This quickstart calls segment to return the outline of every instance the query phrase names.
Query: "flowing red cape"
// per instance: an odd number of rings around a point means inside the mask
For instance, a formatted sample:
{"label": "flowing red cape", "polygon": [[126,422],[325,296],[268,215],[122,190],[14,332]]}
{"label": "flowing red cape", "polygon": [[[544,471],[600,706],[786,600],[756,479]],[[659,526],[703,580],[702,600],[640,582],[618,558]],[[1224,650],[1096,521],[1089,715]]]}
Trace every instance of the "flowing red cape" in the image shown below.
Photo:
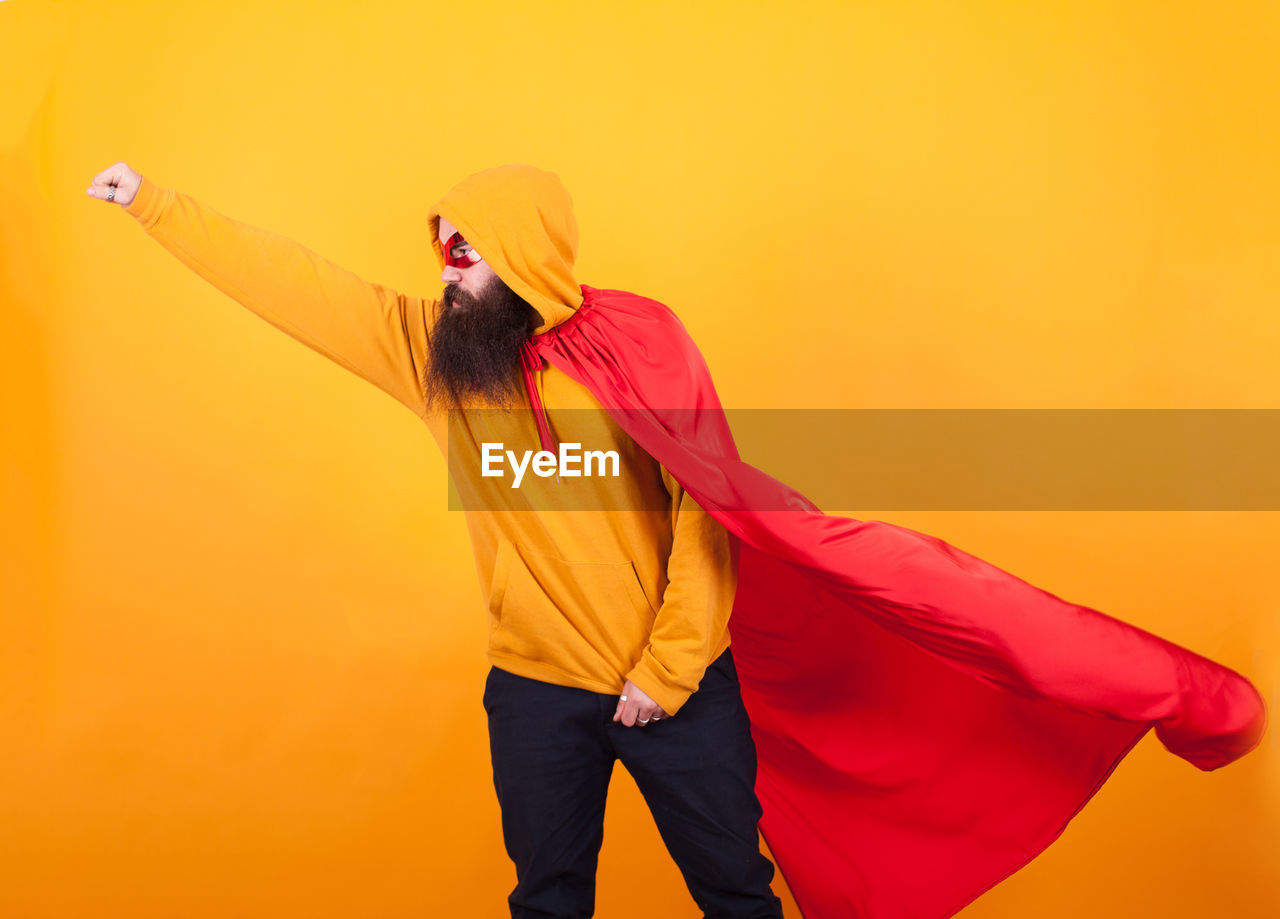
{"label": "flowing red cape", "polygon": [[740,579],[730,622],[732,647],[758,753],[762,832],[800,907],[808,918],[925,919],[950,915],[1033,858],[1055,839],[1136,742],[1152,727],[1166,748],[1203,770],[1218,768],[1256,747],[1264,730],[1265,708],[1257,689],[1233,670],[1100,612],[1064,600],[937,538],[892,524],[825,514],[796,491],[740,460],[705,362],[677,316],[663,304],[631,293],[582,286],[585,302],[570,319],[527,342],[525,363],[545,359],[590,390],[610,416],[736,538]]}

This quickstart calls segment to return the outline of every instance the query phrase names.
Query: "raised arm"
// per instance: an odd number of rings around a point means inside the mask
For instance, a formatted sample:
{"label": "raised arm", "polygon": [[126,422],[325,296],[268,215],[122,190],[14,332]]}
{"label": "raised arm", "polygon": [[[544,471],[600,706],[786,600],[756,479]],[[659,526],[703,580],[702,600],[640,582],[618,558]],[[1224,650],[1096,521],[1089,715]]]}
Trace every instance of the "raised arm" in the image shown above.
{"label": "raised arm", "polygon": [[120,204],[153,238],[203,278],[277,328],[388,393],[421,418],[426,414],[422,381],[436,302],[407,296],[365,280],[290,239],[229,218],[174,189],[157,186],[120,162],[95,176],[87,194]]}

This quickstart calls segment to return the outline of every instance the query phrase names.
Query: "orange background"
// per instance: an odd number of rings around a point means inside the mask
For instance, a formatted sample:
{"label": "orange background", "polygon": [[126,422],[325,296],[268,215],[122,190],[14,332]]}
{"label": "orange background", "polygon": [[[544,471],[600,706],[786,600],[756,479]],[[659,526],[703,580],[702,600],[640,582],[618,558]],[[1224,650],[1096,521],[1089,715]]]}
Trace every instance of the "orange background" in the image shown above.
{"label": "orange background", "polygon": [[[705,352],[726,406],[737,408],[1275,408],[1280,402],[1280,195],[1276,5],[1253,3],[588,3],[44,3],[0,2],[2,273],[3,588],[0,659],[0,915],[19,917],[501,917],[514,874],[502,848],[481,707],[484,619],[461,514],[448,512],[442,460],[421,424],[385,395],[277,332],[189,272],[115,208],[84,195],[90,177],[117,160],[238,218],[291,236],[366,277],[418,295],[440,290],[424,219],[428,206],[457,179],[484,166],[520,160],[558,171],[574,196],[582,232],[579,281],[645,293],[676,308]],[[1217,773],[1201,773],[1146,737],[1047,853],[963,912],[963,917],[1273,916],[1280,910],[1280,752],[1273,732],[1256,752]],[[1280,517],[1275,513],[923,513],[870,515],[936,534],[1065,598],[1107,611],[1240,670],[1280,704]],[[601,917],[697,915],[630,779],[619,769],[610,801],[597,910]]]}

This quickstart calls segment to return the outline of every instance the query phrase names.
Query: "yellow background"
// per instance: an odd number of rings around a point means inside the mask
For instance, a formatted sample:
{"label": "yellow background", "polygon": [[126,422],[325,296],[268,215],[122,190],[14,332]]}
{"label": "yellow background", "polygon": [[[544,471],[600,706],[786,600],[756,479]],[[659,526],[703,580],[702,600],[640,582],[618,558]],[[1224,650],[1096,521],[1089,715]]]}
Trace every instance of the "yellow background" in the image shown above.
{"label": "yellow background", "polygon": [[[557,170],[574,196],[582,233],[579,281],[640,292],[671,304],[704,350],[726,406],[737,408],[1276,408],[1280,399],[1279,71],[1280,16],[1274,3],[773,2],[769,3],[46,3],[0,2],[3,520],[0,662],[0,915],[19,917],[500,917],[514,874],[502,848],[481,707],[484,621],[461,514],[447,512],[443,463],[421,424],[385,395],[275,331],[189,272],[114,207],[84,195],[89,178],[118,159],[235,217],[294,237],[361,275],[418,295],[440,290],[424,222],[428,205],[464,174],[507,161]],[[1274,916],[1279,909],[1280,752],[1273,732],[1256,752],[1219,772],[1203,774],[1146,738],[1048,852],[963,912],[964,917]],[[1246,673],[1275,710],[1280,698],[1276,513],[914,513],[873,515],[935,534],[1064,597],[1119,616]],[[597,911],[603,918],[697,915],[629,778],[619,769],[609,807]]]}

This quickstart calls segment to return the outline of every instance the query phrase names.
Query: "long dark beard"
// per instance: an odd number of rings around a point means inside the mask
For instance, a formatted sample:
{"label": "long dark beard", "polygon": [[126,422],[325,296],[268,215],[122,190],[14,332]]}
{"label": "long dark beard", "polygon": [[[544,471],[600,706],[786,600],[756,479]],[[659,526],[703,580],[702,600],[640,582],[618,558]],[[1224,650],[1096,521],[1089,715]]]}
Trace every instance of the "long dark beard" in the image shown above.
{"label": "long dark beard", "polygon": [[443,297],[443,308],[433,328],[430,339],[430,361],[424,386],[428,407],[459,407],[465,397],[502,408],[510,404],[520,383],[520,348],[543,319],[535,309],[495,275],[477,296],[472,295],[452,284],[446,286]]}

